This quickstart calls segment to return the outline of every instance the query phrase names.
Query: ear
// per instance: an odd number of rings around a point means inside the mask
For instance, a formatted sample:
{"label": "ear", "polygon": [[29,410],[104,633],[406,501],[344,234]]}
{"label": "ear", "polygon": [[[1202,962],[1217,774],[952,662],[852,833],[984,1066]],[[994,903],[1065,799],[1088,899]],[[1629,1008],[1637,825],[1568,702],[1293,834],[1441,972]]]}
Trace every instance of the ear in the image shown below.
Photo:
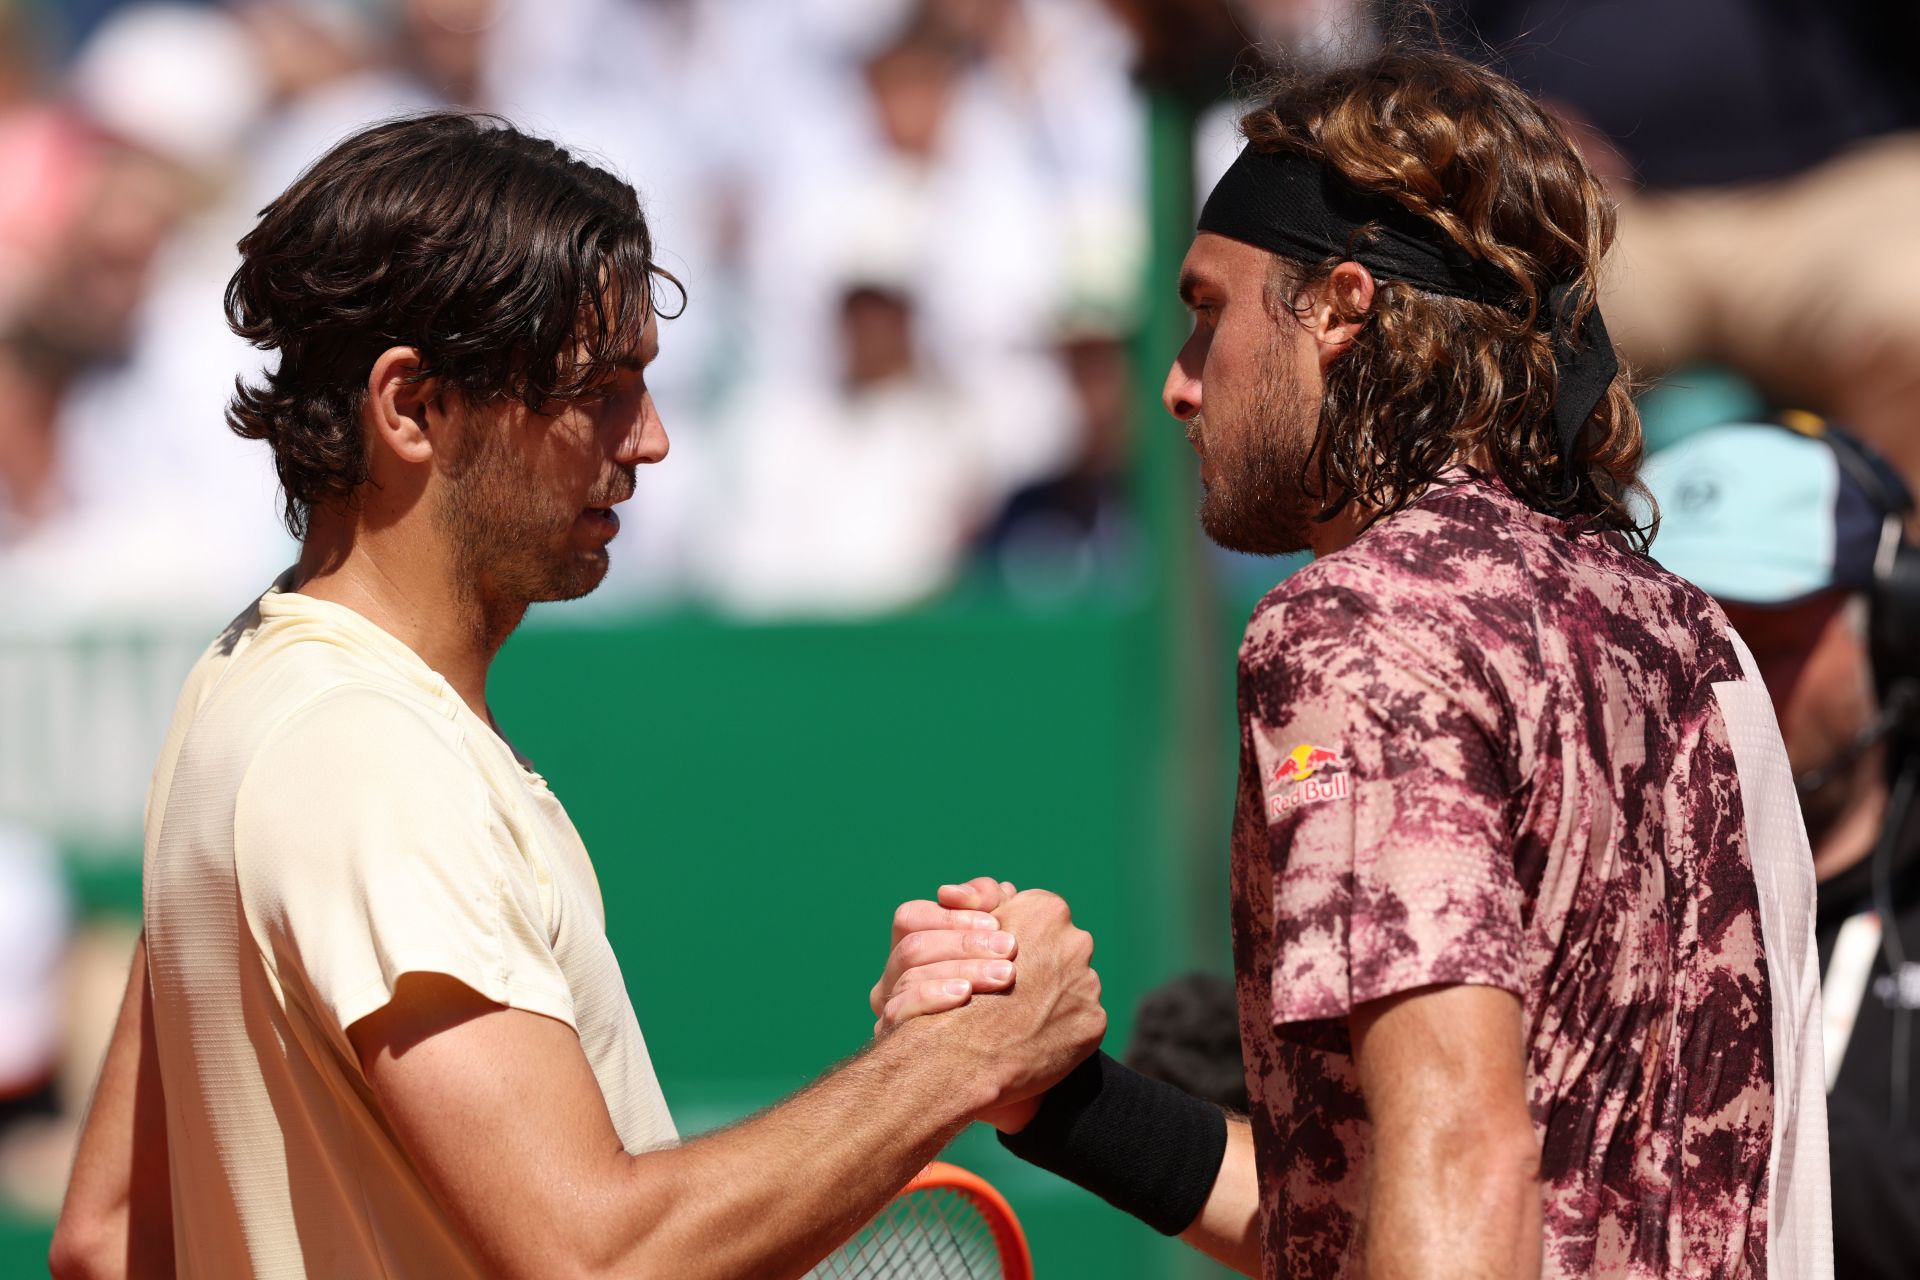
{"label": "ear", "polygon": [[395,347],[383,351],[376,359],[369,376],[366,412],[370,443],[386,447],[400,461],[419,464],[431,459],[435,442],[430,433],[429,414],[437,395],[434,380],[417,381],[422,365],[417,348]]}
{"label": "ear", "polygon": [[1339,263],[1321,285],[1310,316],[1310,326],[1318,343],[1323,367],[1346,352],[1365,324],[1374,301],[1375,282],[1368,267],[1350,260]]}

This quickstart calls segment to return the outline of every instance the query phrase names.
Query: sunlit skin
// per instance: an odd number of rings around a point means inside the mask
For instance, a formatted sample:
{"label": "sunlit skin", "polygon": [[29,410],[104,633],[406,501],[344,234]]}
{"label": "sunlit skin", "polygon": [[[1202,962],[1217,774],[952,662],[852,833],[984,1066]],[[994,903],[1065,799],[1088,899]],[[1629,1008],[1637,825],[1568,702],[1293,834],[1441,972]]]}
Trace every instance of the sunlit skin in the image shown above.
{"label": "sunlit skin", "polygon": [[[1866,645],[1857,613],[1858,596],[1834,589],[1785,607],[1764,607],[1722,601],[1730,621],[1750,649],[1773,702],[1793,771],[1802,776],[1838,761],[1878,713]],[[1800,801],[1819,879],[1826,879],[1860,862],[1875,846],[1888,804],[1884,747],[1876,745]]]}
{"label": "sunlit skin", "polygon": [[665,459],[669,441],[645,381],[645,370],[660,350],[657,322],[650,318],[635,355],[597,395],[540,414],[514,400],[472,407],[432,379],[411,383],[420,368],[419,352],[407,347],[388,348],[372,365],[363,417],[369,449],[369,478],[353,504],[314,510],[295,579],[301,593],[347,606],[399,639],[444,677],[476,713],[486,719],[486,672],[495,653],[532,602],[585,595],[604,578],[619,523],[613,507],[633,494],[637,467]]}

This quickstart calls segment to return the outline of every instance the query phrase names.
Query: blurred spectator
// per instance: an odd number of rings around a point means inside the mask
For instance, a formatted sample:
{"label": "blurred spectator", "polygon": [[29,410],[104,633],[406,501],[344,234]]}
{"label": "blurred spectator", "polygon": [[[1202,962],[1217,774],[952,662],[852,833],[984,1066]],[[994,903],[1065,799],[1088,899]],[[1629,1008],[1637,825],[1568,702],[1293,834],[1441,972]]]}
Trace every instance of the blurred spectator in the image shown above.
{"label": "blurred spectator", "polygon": [[1246,1071],[1242,1056],[1235,987],[1232,979],[1196,972],[1162,984],[1143,995],[1136,1008],[1133,1034],[1124,1053],[1125,1065],[1149,1077],[1173,1084],[1190,1094],[1242,1116],[1248,1111]]}
{"label": "blurred spectator", "polygon": [[[771,377],[803,384],[837,368],[829,344],[839,285],[819,247],[839,242],[850,215],[899,218],[918,255],[911,265],[922,341],[941,369],[970,397],[993,488],[1002,494],[1060,466],[1073,448],[1066,390],[1047,346],[1065,291],[1069,249],[1077,234],[1110,235],[1126,261],[1139,262],[1139,166],[1097,161],[1138,147],[1138,105],[1124,78],[1125,41],[1087,6],[993,5],[991,33],[953,18],[950,7],[926,5],[861,63],[860,74],[821,96],[819,115],[773,121],[770,153],[757,187],[749,238],[748,311],[756,362]],[[1073,40],[1046,40],[1033,11],[1073,14],[1109,53],[1100,59],[1072,56]],[[1072,121],[1098,117],[1075,138],[1063,138],[1036,103],[1073,103]],[[885,201],[872,215],[861,215],[860,201]],[[1024,85],[1048,90],[1038,99]]]}
{"label": "blurred spectator", "polygon": [[1857,142],[1920,124],[1920,84],[1913,76],[1911,49],[1920,32],[1920,15],[1912,6],[1862,0],[1648,0],[1455,0],[1447,6],[1465,20],[1470,36],[1492,50],[1498,67],[1526,89],[1595,129],[1624,157],[1633,184],[1658,191],[1785,179],[1831,158]]}
{"label": "blurred spectator", "polygon": [[985,458],[969,404],[925,356],[919,331],[921,312],[910,269],[911,243],[878,227],[848,247],[856,259],[843,278],[837,322],[839,384],[827,394],[807,383],[770,385],[745,397],[726,437],[725,500],[715,509],[709,538],[713,590],[721,602],[744,613],[864,614],[898,608],[925,600],[950,581],[986,505]]}
{"label": "blurred spectator", "polygon": [[1140,81],[1190,107],[1200,108],[1216,104],[1228,87],[1235,66],[1257,67],[1259,63],[1251,48],[1257,42],[1242,9],[1226,0],[1106,0],[1107,8],[1130,35],[1135,48],[1135,72]]}
{"label": "blurred spectator", "polygon": [[[159,549],[130,535],[130,519],[149,495],[180,507],[181,491],[153,494],[155,475],[140,464],[159,447],[138,418],[117,423],[110,432],[88,412],[106,377],[127,358],[156,255],[190,198],[176,170],[151,154],[51,114],[0,125],[9,153],[32,152],[11,174],[33,175],[14,195],[30,211],[0,231],[12,248],[32,254],[31,266],[15,281],[0,335],[0,480],[6,495],[0,511],[0,589],[22,609],[58,616],[94,593],[107,590],[112,576],[140,563],[139,556]],[[178,525],[170,519],[154,531],[164,535]],[[117,585],[139,593],[138,581]]]}
{"label": "blurred spectator", "polygon": [[217,182],[237,160],[241,142],[264,108],[267,85],[245,30],[227,14],[197,4],[142,3],[123,7],[94,33],[69,71],[70,93],[94,124],[156,162],[174,167],[184,178]]}
{"label": "blurred spectator", "polygon": [[[251,492],[268,502],[271,479],[261,456],[236,445],[220,426],[220,407],[244,348],[226,334],[217,309],[226,256],[203,254],[190,234],[235,172],[242,144],[266,98],[251,45],[231,17],[203,6],[154,4],[125,7],[100,26],[69,73],[68,93],[80,123],[67,127],[64,210],[6,327],[16,387],[4,411],[17,420],[7,435],[40,442],[33,466],[14,453],[10,529],[0,540],[0,590],[19,604],[12,622],[216,617],[286,561],[287,543],[271,524],[271,506],[225,500]],[[58,204],[61,167],[41,167],[42,189]]]}
{"label": "blurred spectator", "polygon": [[65,1021],[63,959],[71,920],[63,873],[50,841],[40,834],[13,822],[0,821],[0,1147],[17,1126],[58,1114],[55,1078]]}
{"label": "blurred spectator", "polygon": [[1130,452],[1135,391],[1125,337],[1111,324],[1097,321],[1071,323],[1058,344],[1075,408],[1078,446],[1065,469],[1014,491],[981,541],[1009,588],[1023,599],[1042,601],[1068,596],[1094,585],[1121,587],[1140,566],[1141,534],[1130,503]]}
{"label": "blurred spectator", "polygon": [[1653,552],[1665,566],[1714,594],[1747,644],[1775,704],[1815,861],[1829,1108],[1836,1275],[1890,1279],[1920,1275],[1920,1111],[1913,1094],[1920,1053],[1912,1025],[1920,998],[1920,812],[1912,797],[1920,776],[1920,635],[1898,633],[1920,616],[1920,548],[1905,547],[1904,584],[1889,578],[1910,499],[1894,471],[1864,448],[1808,417],[1793,416],[1806,433],[1781,426],[1722,426],[1694,435],[1651,459],[1644,474],[1663,515]]}
{"label": "blurred spectator", "polygon": [[1850,424],[1885,453],[1913,484],[1920,475],[1920,306],[1920,134],[1907,133],[1863,144],[1805,174],[1766,186],[1644,195],[1622,202],[1620,239],[1604,299],[1605,314],[1624,354],[1645,375],[1708,360],[1732,364],[1775,403],[1808,403]]}
{"label": "blurred spectator", "polygon": [[1700,361],[1731,364],[1775,403],[1803,404],[1843,421],[1883,451],[1914,484],[1920,477],[1920,311],[1911,301],[1920,283],[1920,111],[1920,79],[1913,74],[1912,49],[1920,34],[1920,7],[1872,0],[1706,0],[1681,6],[1654,0],[1455,0],[1451,7],[1492,50],[1500,67],[1559,110],[1621,197],[1620,234],[1602,301],[1614,340],[1638,374],[1654,377]]}
{"label": "blurred spectator", "polygon": [[[342,137],[375,120],[469,102],[450,98],[423,63],[422,47],[401,37],[405,29],[390,8],[360,4],[353,0],[240,0],[234,11],[256,49],[255,60],[266,78],[269,106],[250,137],[225,229],[237,240],[263,208],[309,164]],[[470,67],[451,88],[472,90],[474,72]],[[432,27],[431,19],[414,8],[415,24]]]}
{"label": "blurred spectator", "polygon": [[[58,505],[55,431],[60,406],[75,375],[102,340],[96,335],[68,335],[61,324],[63,277],[93,268],[91,256],[69,247],[87,238],[75,229],[98,203],[99,143],[80,123],[50,109],[15,109],[0,121],[0,163],[10,178],[0,209],[0,505],[0,547],[19,541]],[[101,324],[86,308],[79,308],[81,323]],[[104,341],[116,347],[124,335],[109,332]]]}

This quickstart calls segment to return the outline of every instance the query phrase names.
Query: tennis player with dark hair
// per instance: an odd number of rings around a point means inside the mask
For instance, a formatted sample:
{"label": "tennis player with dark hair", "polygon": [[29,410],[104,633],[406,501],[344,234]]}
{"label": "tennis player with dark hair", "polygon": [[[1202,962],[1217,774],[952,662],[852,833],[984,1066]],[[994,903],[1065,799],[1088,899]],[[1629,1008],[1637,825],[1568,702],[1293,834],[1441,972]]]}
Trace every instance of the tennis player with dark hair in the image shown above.
{"label": "tennis player with dark hair", "polygon": [[796,1096],[733,1128],[680,1145],[611,946],[592,865],[560,802],[493,723],[485,693],[490,661],[531,603],[583,596],[606,574],[619,505],[669,446],[644,377],[657,349],[661,272],[633,189],[554,146],[482,117],[441,113],[377,126],[339,145],[274,202],[244,241],[226,302],[234,329],[279,358],[262,383],[237,388],[230,425],[273,448],[301,560],[218,640],[189,677],[155,776],[146,822],[145,933],[53,1246],[56,1276],[179,1274],[205,1277],[796,1276],[840,1244],[980,1111],[1039,1092],[1091,1053],[1105,1027],[1087,939],[1052,895],[1024,894],[993,917],[963,909],[901,920],[972,927],[964,977],[1003,990],[1018,939],[1019,984],[891,1035]]}
{"label": "tennis player with dark hair", "polygon": [[[1165,401],[1201,456],[1204,528],[1221,545],[1267,555],[1311,549],[1317,557],[1260,602],[1240,653],[1241,770],[1233,844],[1233,936],[1250,1117],[1242,1121],[1098,1056],[1034,1105],[997,1116],[1010,1147],[1244,1271],[1269,1277],[1824,1276],[1832,1274],[1811,860],[1779,731],[1753,659],[1714,602],[1645,558],[1649,530],[1634,513],[1639,427],[1593,299],[1613,219],[1600,185],[1550,118],[1510,82],[1449,54],[1390,47],[1358,66],[1291,81],[1243,120],[1247,146],[1207,201],[1179,283],[1195,325],[1166,382]],[[875,993],[888,1024],[944,1004],[895,953]],[[986,881],[942,893],[949,908],[995,909],[1001,891]]]}

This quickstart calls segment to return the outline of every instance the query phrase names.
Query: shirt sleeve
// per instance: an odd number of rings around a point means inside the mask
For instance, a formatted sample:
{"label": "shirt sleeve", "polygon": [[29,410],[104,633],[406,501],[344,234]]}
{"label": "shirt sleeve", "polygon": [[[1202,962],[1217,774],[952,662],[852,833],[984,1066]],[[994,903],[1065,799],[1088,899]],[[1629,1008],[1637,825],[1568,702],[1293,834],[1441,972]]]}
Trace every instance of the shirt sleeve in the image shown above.
{"label": "shirt sleeve", "polygon": [[435,973],[456,979],[490,1001],[575,1024],[571,994],[552,949],[542,874],[517,844],[478,769],[460,748],[450,726],[433,724],[422,710],[375,690],[355,689],[326,696],[277,730],[252,762],[236,803],[235,867],[248,923],[284,988],[302,986],[340,1032],[389,1003],[401,974]]}
{"label": "shirt sleeve", "polygon": [[1272,1019],[1275,1026],[1344,1018],[1359,1004],[1426,986],[1461,983],[1492,986],[1522,994],[1521,902],[1509,831],[1509,752],[1500,745],[1500,699],[1474,661],[1440,627],[1381,612],[1343,588],[1317,588],[1286,599],[1255,617],[1242,648],[1240,673],[1243,746],[1253,770],[1270,874],[1273,930]]}

